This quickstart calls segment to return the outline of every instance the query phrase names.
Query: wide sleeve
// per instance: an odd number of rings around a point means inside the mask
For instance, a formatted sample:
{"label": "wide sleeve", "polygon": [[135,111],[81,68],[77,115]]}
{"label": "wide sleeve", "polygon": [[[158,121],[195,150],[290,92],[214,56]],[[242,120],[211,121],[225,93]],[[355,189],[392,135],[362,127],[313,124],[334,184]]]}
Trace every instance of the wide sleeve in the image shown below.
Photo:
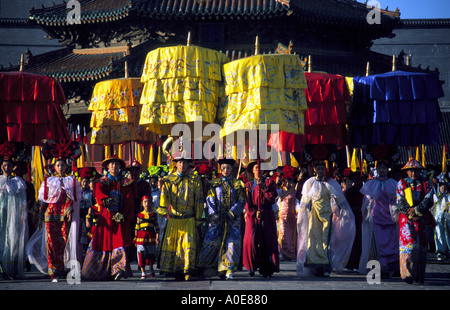
{"label": "wide sleeve", "polygon": [[159,202],[159,206],[156,210],[158,214],[162,216],[166,216],[168,214],[168,210],[170,205],[170,189],[171,183],[167,180],[163,180],[161,187],[161,190]]}
{"label": "wide sleeve", "polygon": [[202,219],[204,207],[204,203],[203,188],[201,181],[202,180],[196,180],[194,181],[195,187],[195,196],[194,203],[195,213],[195,217],[196,225],[200,225],[203,223]]}
{"label": "wide sleeve", "polygon": [[407,201],[405,193],[406,186],[406,182],[404,180],[400,180],[397,185],[396,196],[396,200],[399,212],[406,213],[407,211],[410,207]]}
{"label": "wide sleeve", "polygon": [[255,188],[252,193],[252,200],[254,205],[258,206],[258,199],[260,199],[260,205],[268,205],[272,206],[275,202],[278,196],[276,188],[276,184],[272,181],[270,180],[266,180],[265,184],[257,185]]}
{"label": "wide sleeve", "polygon": [[236,201],[230,210],[230,213],[235,217],[239,216],[243,211],[245,206],[245,195],[244,190],[245,192],[245,187],[242,181],[239,180],[235,183],[234,188],[235,192],[236,190]]}

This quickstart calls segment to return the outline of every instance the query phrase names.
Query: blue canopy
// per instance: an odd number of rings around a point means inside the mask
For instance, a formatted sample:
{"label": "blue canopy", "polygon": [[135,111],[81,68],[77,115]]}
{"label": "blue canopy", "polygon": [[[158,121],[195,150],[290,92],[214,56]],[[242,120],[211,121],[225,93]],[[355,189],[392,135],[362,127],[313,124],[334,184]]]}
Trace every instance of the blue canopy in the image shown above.
{"label": "blue canopy", "polygon": [[415,146],[423,144],[428,145],[439,144],[439,123],[443,120],[437,98],[444,97],[444,92],[436,74],[398,71],[386,73],[364,77],[358,76],[353,79],[354,85],[353,103],[349,120],[350,132],[350,145],[357,147],[364,145],[392,144],[402,146]]}

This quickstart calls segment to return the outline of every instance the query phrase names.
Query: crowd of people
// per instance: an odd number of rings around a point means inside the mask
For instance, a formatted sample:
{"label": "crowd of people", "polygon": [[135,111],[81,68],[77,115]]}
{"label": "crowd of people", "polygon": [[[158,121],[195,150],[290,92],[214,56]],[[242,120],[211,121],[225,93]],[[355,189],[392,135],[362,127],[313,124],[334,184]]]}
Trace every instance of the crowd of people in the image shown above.
{"label": "crowd of people", "polygon": [[[51,173],[45,177],[36,195],[32,185],[22,178],[26,171],[10,156],[2,155],[0,182],[0,263],[4,279],[23,278],[31,263],[55,282],[66,275],[69,261],[79,261],[81,268],[81,280],[117,280],[132,276],[131,262],[137,261],[142,279],[155,277],[156,268],[162,275],[185,281],[195,278],[216,277],[232,280],[236,270],[246,270],[251,278],[258,272],[266,279],[280,271],[280,260],[296,261],[298,277],[311,276],[326,277],[332,272],[341,272],[345,269],[365,274],[370,270],[369,261],[374,259],[380,262],[382,277],[387,278],[398,276],[407,283],[424,282],[427,252],[434,251],[439,260],[450,258],[450,227],[449,222],[450,182],[448,173],[428,176],[424,167],[412,158],[397,172],[388,160],[379,160],[368,175],[348,169],[334,171],[322,160],[306,163],[300,167],[284,166],[271,171],[261,171],[259,161],[252,161],[241,170],[233,159],[223,158],[200,167],[195,165],[189,154],[179,153],[173,157],[171,166],[143,167],[136,161],[127,167],[125,161],[113,154],[102,162],[103,173],[99,173],[93,168],[80,168],[74,173],[69,173],[70,152],[55,146],[56,152],[49,152],[52,163]],[[210,169],[213,164],[219,169]]]}

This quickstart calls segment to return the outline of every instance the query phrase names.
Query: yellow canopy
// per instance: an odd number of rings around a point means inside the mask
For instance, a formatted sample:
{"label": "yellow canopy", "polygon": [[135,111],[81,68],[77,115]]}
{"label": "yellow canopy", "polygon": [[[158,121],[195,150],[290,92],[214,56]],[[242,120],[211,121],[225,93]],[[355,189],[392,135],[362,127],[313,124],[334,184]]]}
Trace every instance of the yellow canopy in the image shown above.
{"label": "yellow canopy", "polygon": [[155,138],[153,134],[141,126],[139,126],[140,108],[139,102],[144,84],[140,83],[140,78],[124,78],[104,81],[100,82],[95,85],[90,104],[88,108],[92,113],[90,125],[92,129],[91,144],[120,144],[126,141],[153,141]]}
{"label": "yellow canopy", "polygon": [[224,96],[224,92],[222,80],[222,65],[230,60],[225,54],[214,50],[196,46],[175,46],[159,48],[148,53],[140,81],[145,84],[140,102],[142,109],[139,124],[160,135],[170,135],[173,124],[201,122],[205,123],[215,123],[216,111],[220,98]]}
{"label": "yellow canopy", "polygon": [[269,130],[271,125],[278,124],[280,130],[296,134],[304,134],[304,111],[308,108],[304,92],[307,85],[300,58],[296,55],[282,55],[273,54],[269,55],[257,55],[230,62],[223,66],[224,74],[226,100],[218,107],[218,121],[222,128],[221,137],[227,136],[239,130],[258,130],[261,124],[267,124]]}

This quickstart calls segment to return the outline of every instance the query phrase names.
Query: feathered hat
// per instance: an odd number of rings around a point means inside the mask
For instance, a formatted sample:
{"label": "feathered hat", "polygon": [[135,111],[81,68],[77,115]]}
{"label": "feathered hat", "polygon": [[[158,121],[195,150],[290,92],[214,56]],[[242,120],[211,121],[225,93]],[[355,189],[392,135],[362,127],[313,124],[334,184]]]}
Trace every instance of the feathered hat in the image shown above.
{"label": "feathered hat", "polygon": [[292,180],[296,178],[297,176],[298,170],[291,166],[287,165],[282,168],[281,175],[282,179],[288,180]]}
{"label": "feathered hat", "polygon": [[83,168],[79,168],[75,173],[75,175],[81,179],[87,178],[91,180],[93,180],[99,177],[99,174],[95,168],[96,167],[81,167]]}
{"label": "feathered hat", "polygon": [[169,170],[167,165],[163,165],[161,166],[149,166],[147,170],[148,172],[148,177],[151,178],[156,178],[163,177],[167,175]]}
{"label": "feathered hat", "polygon": [[15,162],[16,161],[26,161],[27,159],[29,149],[26,143],[24,142],[15,142],[7,141],[0,145],[0,162],[7,160]]}
{"label": "feathered hat", "polygon": [[81,150],[79,146],[79,142],[70,140],[61,140],[57,142],[51,140],[47,140],[44,145],[42,151],[43,155],[46,160],[52,159],[59,160],[64,160],[69,159],[73,161],[77,160],[81,155]]}
{"label": "feathered hat", "polygon": [[315,163],[321,162],[326,160],[330,162],[334,162],[336,160],[337,156],[337,149],[335,145],[327,144],[318,144],[314,145],[306,145],[304,149],[304,157],[307,162],[317,162]]}
{"label": "feathered hat", "polygon": [[7,160],[13,161],[13,157],[15,156],[16,152],[16,148],[14,143],[9,141],[8,141],[0,145],[0,155],[1,157],[0,162]]}

